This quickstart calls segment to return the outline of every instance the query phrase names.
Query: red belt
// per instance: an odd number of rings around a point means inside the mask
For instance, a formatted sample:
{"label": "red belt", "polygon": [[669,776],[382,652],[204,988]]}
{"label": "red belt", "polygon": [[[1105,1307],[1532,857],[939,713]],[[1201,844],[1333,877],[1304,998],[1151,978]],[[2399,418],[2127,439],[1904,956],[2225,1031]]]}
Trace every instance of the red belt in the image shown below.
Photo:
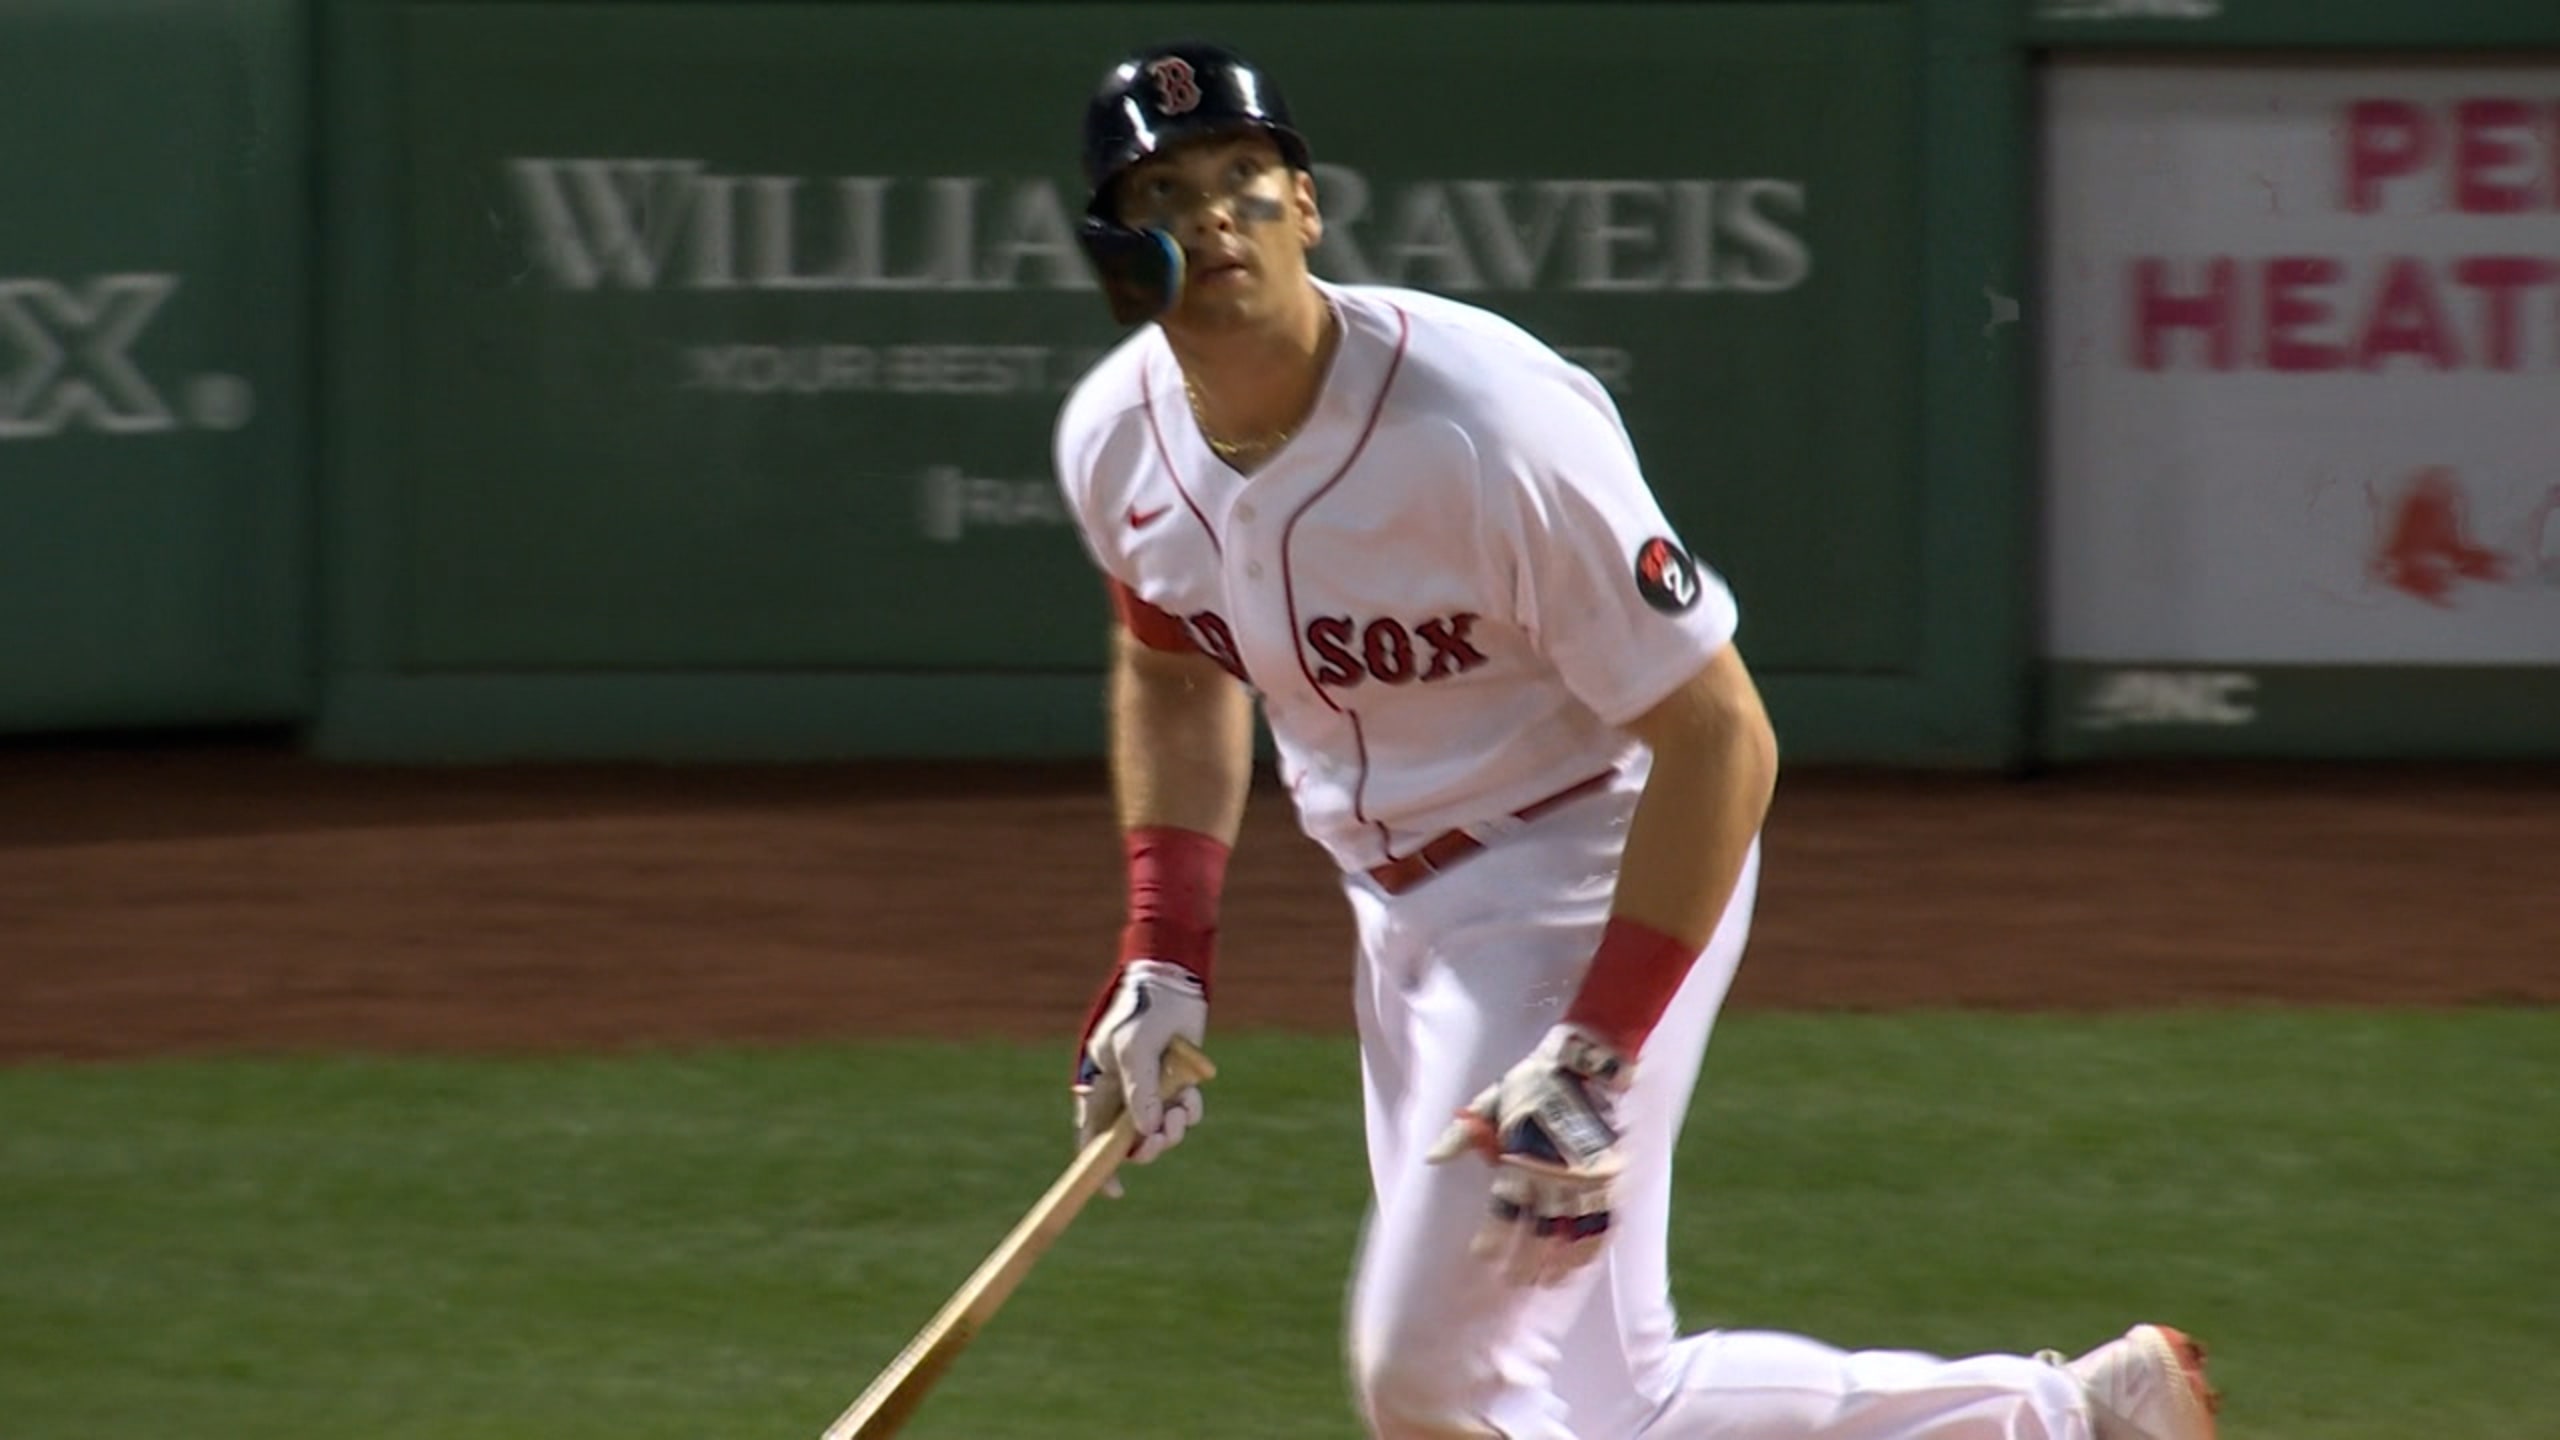
{"label": "red belt", "polygon": [[[1485,843],[1461,828],[1439,834],[1408,855],[1374,866],[1365,873],[1379,888],[1391,895],[1399,895],[1485,847]],[[1603,788],[1614,776],[1614,770],[1599,773],[1513,813],[1511,819],[1528,822],[1566,803]]]}

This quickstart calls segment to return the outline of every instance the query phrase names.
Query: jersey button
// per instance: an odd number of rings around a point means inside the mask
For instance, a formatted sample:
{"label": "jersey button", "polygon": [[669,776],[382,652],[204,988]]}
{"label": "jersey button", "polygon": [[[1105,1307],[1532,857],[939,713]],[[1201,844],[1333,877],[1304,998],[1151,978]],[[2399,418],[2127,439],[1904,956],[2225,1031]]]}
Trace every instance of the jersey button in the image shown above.
{"label": "jersey button", "polygon": [[1253,506],[1249,504],[1240,504],[1235,507],[1233,514],[1236,520],[1249,523],[1256,519],[1256,512]]}
{"label": "jersey button", "polygon": [[1263,572],[1263,567],[1257,562],[1248,562],[1245,568],[1245,572],[1248,578],[1259,579]]}

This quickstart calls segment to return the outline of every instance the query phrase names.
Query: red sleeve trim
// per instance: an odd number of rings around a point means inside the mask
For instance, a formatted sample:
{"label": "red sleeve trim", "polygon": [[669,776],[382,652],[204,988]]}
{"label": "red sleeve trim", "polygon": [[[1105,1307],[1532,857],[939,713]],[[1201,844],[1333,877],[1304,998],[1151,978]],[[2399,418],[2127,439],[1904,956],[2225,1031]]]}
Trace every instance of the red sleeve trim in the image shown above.
{"label": "red sleeve trim", "polygon": [[1107,577],[1106,581],[1115,613],[1121,625],[1142,644],[1160,651],[1199,653],[1199,648],[1183,621],[1140,597],[1128,586],[1114,577]]}

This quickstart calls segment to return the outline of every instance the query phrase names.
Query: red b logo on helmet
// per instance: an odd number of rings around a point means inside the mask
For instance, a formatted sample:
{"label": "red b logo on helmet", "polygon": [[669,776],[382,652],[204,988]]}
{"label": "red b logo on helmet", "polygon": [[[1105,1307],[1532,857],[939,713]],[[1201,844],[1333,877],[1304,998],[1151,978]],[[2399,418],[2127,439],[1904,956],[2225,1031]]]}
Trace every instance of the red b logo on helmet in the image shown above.
{"label": "red b logo on helmet", "polygon": [[1156,88],[1158,111],[1172,117],[1187,113],[1200,104],[1201,96],[1193,66],[1185,59],[1170,56],[1151,61],[1146,71]]}

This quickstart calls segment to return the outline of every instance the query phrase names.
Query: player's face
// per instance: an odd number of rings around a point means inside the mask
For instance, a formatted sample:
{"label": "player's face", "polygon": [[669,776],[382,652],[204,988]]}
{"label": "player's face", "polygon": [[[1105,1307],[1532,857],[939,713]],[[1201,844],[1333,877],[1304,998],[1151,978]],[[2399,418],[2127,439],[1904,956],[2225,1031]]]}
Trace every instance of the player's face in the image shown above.
{"label": "player's face", "polygon": [[1322,237],[1312,178],[1289,168],[1275,144],[1261,135],[1244,135],[1183,144],[1139,162],[1124,175],[1119,195],[1123,224],[1167,231],[1185,251],[1186,283],[1171,320],[1221,329],[1262,319],[1303,293],[1307,251]]}

